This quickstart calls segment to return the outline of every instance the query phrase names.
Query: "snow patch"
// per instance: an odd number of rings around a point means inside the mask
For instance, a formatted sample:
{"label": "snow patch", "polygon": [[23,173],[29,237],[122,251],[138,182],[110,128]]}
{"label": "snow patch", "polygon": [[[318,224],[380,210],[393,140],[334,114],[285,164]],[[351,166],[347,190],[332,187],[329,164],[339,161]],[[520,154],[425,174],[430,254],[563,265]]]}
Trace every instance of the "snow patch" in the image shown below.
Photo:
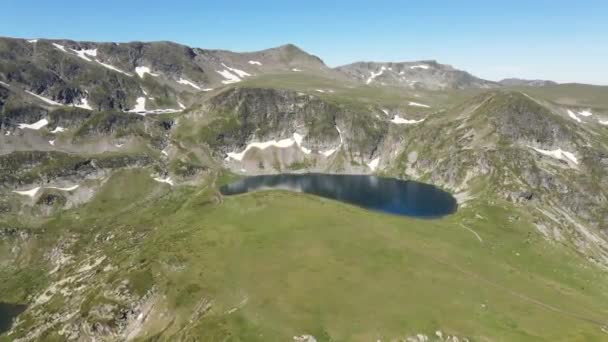
{"label": "snow patch", "polygon": [[139,66],[135,68],[136,75],[137,74],[140,78],[144,78],[144,77],[146,73],[154,77],[160,76],[158,75],[160,74],[153,73],[149,67],[143,66]]}
{"label": "snow patch", "polygon": [[186,108],[185,105],[184,105],[180,102],[178,102],[178,104],[181,109],[185,109]]}
{"label": "snow patch", "polygon": [[56,133],[64,132],[65,130],[65,128],[58,126],[49,133],[51,133],[55,134]]}
{"label": "snow patch", "polygon": [[411,120],[403,118],[397,115],[395,115],[395,116],[391,121],[392,123],[399,124],[415,124],[423,122],[426,119],[415,120]]}
{"label": "snow patch", "polygon": [[579,111],[577,114],[581,116],[586,117],[591,116],[593,113],[589,110],[582,110],[584,111]]}
{"label": "snow patch", "polygon": [[319,89],[315,89],[315,91],[321,93],[325,93],[325,90]]}
{"label": "snow patch", "polygon": [[42,119],[32,124],[28,124],[22,123],[23,124],[18,124],[18,128],[21,129],[27,129],[38,130],[43,127],[47,125],[49,123],[47,119]]}
{"label": "snow patch", "polygon": [[343,142],[343,139],[341,131],[337,125],[335,127],[338,132],[340,140],[340,144],[344,143]]}
{"label": "snow patch", "polygon": [[26,41],[29,43],[32,43],[33,44],[38,42],[38,39],[31,39]]}
{"label": "snow patch", "polygon": [[410,69],[429,69],[429,66],[424,64],[420,64],[418,65],[410,66]]}
{"label": "snow patch", "polygon": [[234,68],[229,67],[223,63],[222,62],[222,66],[224,66],[224,67],[232,72],[242,78],[249,76],[251,76],[250,74],[242,70],[241,70]]}
{"label": "snow patch", "polygon": [[33,198],[37,193],[40,189],[40,187],[36,187],[34,188],[29,190],[21,191],[11,191],[14,193],[21,195],[27,196]]}
{"label": "snow patch", "polygon": [[0,84],[4,86],[9,87],[9,84],[8,84],[4,82],[0,81]]}
{"label": "snow patch", "polygon": [[252,65],[256,65],[261,66],[262,64],[261,62],[253,60],[251,60],[247,62]]}
{"label": "snow patch", "polygon": [[529,147],[540,153],[557,159],[569,161],[573,162],[574,164],[578,164],[578,161],[574,153],[564,151],[559,148],[555,150],[545,150],[537,148],[531,146],[527,146]]}
{"label": "snow patch", "polygon": [[202,90],[202,91],[207,92],[211,91],[214,89],[212,88],[205,88],[203,89]]}
{"label": "snow patch", "polygon": [[378,157],[367,163],[367,166],[373,171],[378,167],[380,159],[380,157]]}
{"label": "snow patch", "polygon": [[64,52],[67,52],[64,46],[56,43],[52,43],[52,44],[55,48]]}
{"label": "snow patch", "polygon": [[172,185],[173,187],[174,183],[169,176],[165,178],[155,177],[153,179],[158,182],[163,183],[169,184],[171,187]]}
{"label": "snow patch", "polygon": [[580,123],[583,121],[575,114],[575,113],[570,110],[567,111],[569,116],[573,119]]}
{"label": "snow patch", "polygon": [[75,190],[80,187],[78,186],[80,185],[72,185],[74,186],[66,187],[55,187],[51,186],[46,188],[50,189],[54,189],[62,191],[66,191],[67,192]]}
{"label": "snow patch", "polygon": [[292,68],[291,70],[294,72],[300,72],[303,70],[296,68]]}
{"label": "snow patch", "polygon": [[291,147],[295,144],[306,154],[310,154],[311,150],[304,147],[301,144],[303,140],[303,136],[295,132],[291,138],[282,139],[278,141],[274,139],[269,141],[263,142],[253,142],[247,145],[247,146],[243,151],[239,153],[235,152],[231,152],[227,153],[226,160],[233,159],[241,162],[245,155],[250,149],[257,148],[263,150],[270,147],[285,148]]}
{"label": "snow patch", "polygon": [[384,114],[388,116],[390,115],[388,110],[384,109],[381,109]]}
{"label": "snow patch", "polygon": [[599,123],[602,125],[608,125],[608,120],[605,121],[599,120]]}
{"label": "snow patch", "polygon": [[186,79],[182,78],[180,78],[177,82],[180,84],[188,85],[198,90],[202,90],[201,89],[199,86],[192,82]]}
{"label": "snow patch", "polygon": [[221,82],[224,84],[231,84],[236,83],[241,81],[241,80],[238,76],[233,74],[228,70],[217,70],[217,71],[225,80]]}
{"label": "snow patch", "polygon": [[130,110],[129,111],[129,112],[136,113],[141,113],[146,111],[145,108],[146,98],[144,97],[138,97],[136,101],[137,102],[134,108]]}
{"label": "snow patch", "polygon": [[62,104],[52,100],[52,99],[47,98],[29,91],[27,91],[25,92],[51,105],[61,106]]}
{"label": "snow patch", "polygon": [[410,107],[411,106],[427,108],[430,108],[430,106],[423,104],[415,102],[409,102]]}
{"label": "snow patch", "polygon": [[337,148],[333,148],[325,151],[320,151],[320,153],[326,157],[329,157],[330,156],[337,151]]}
{"label": "snow patch", "polygon": [[81,49],[83,50],[69,49],[76,53],[78,57],[87,61],[91,62],[91,59],[90,59],[86,56],[95,57],[97,56],[97,49]]}
{"label": "snow patch", "polygon": [[295,336],[293,337],[293,341],[296,342],[317,342],[316,338],[314,336],[306,334],[302,334],[304,335]]}
{"label": "snow patch", "polygon": [[49,144],[52,146],[54,146],[55,142],[55,140],[49,140]]}
{"label": "snow patch", "polygon": [[378,72],[373,72],[373,70],[370,74],[370,77],[366,80],[366,84],[370,84],[375,78],[383,74],[383,73],[386,69],[386,67],[382,66]]}
{"label": "snow patch", "polygon": [[302,146],[302,142],[304,138],[303,136],[297,133],[293,133],[293,138],[299,148],[306,154],[310,154],[311,152],[311,150]]}
{"label": "snow patch", "polygon": [[109,64],[104,63],[98,60],[94,60],[98,63],[106,68],[123,74],[127,76],[132,77],[133,75],[122,70]]}
{"label": "snow patch", "polygon": [[86,109],[89,110],[93,110],[91,106],[89,105],[88,100],[87,98],[82,98],[79,103],[73,104],[73,106],[80,108]]}

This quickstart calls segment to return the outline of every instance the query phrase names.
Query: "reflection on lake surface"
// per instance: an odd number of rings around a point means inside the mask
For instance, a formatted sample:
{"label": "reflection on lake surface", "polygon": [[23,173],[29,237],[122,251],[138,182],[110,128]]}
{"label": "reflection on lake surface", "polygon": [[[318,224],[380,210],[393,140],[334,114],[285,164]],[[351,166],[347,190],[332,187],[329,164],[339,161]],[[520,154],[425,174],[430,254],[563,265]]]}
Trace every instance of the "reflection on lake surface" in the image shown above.
{"label": "reflection on lake surface", "polygon": [[223,195],[232,195],[261,190],[279,189],[302,192],[340,201],[373,210],[399,215],[429,218],[441,217],[455,212],[457,207],[457,203],[454,197],[450,194],[432,185],[417,182],[363,175],[302,174],[280,174],[248,177],[220,188]]}
{"label": "reflection on lake surface", "polygon": [[0,302],[0,334],[1,334],[9,330],[12,324],[14,318],[20,314],[26,309],[26,305],[3,303]]}

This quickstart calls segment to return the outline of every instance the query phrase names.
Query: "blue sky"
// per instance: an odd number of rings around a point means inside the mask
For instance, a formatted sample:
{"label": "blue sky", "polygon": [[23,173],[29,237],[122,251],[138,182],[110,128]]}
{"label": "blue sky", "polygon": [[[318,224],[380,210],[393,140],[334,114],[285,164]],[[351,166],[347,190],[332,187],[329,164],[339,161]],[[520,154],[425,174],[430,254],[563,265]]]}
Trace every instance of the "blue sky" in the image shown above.
{"label": "blue sky", "polygon": [[351,1],[285,0],[215,1],[173,0],[169,1],[115,0],[93,1],[3,0],[0,15],[0,35],[29,38],[64,38],[100,41],[169,40],[201,48],[219,48],[240,51],[253,51],[290,42],[322,58],[328,65],[335,66],[361,60],[398,61],[433,59],[467,70],[480,77],[495,80],[506,77],[516,77],[551,79],[562,82],[576,82],[608,84],[608,0],[533,0],[389,1],[385,0]]}

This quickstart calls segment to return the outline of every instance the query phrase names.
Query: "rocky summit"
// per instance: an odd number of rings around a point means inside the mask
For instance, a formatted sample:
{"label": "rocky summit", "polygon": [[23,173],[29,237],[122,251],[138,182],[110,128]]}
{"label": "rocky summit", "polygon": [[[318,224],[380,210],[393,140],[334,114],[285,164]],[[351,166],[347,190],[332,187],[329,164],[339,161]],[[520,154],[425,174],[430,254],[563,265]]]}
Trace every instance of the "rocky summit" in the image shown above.
{"label": "rocky summit", "polygon": [[[0,341],[441,341],[606,340],[608,328],[608,87],[510,78],[496,83],[432,60],[404,62],[359,62],[334,68],[292,44],[255,52],[212,50],[165,42],[106,43],[52,39],[0,38]],[[459,203],[456,213],[432,219],[392,215],[341,202],[340,192],[334,188],[331,199],[288,187],[229,196],[219,191],[222,186],[250,176],[288,173],[357,174],[428,183],[447,192]],[[366,179],[366,189],[374,189],[374,177]],[[373,194],[357,196],[362,203]],[[323,189],[332,184],[315,184]]]}

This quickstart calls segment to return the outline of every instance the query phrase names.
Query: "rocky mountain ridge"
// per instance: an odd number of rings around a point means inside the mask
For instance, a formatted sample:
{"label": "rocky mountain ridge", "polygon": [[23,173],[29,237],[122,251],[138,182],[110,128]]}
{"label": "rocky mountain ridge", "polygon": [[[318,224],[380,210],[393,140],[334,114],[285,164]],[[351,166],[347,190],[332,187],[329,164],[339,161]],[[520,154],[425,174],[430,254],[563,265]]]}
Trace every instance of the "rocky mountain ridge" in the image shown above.
{"label": "rocky mountain ridge", "polygon": [[[601,96],[588,97],[589,88],[540,84],[512,87],[482,80],[467,73],[433,61],[398,63],[359,63],[331,70],[321,60],[290,45],[254,53],[195,49],[168,42],[119,44],[45,40],[0,39],[0,278],[0,301],[20,302],[29,305],[3,337],[15,340],[187,340],[206,336],[210,341],[250,329],[246,314],[250,308],[267,307],[244,284],[267,273],[268,263],[243,266],[246,273],[226,282],[220,277],[240,273],[239,265],[278,245],[284,258],[321,255],[323,265],[342,249],[343,238],[362,216],[355,209],[322,201],[305,202],[323,213],[315,237],[348,221],[349,230],[327,238],[331,253],[306,239],[272,240],[289,232],[301,233],[306,227],[297,222],[315,216],[300,208],[304,202],[280,196],[286,216],[274,222],[275,207],[264,193],[230,200],[219,193],[218,186],[241,176],[290,172],[358,173],[430,182],[454,194],[460,206],[457,216],[425,226],[415,238],[428,234],[430,241],[394,246],[387,240],[369,254],[381,258],[383,267],[396,259],[400,269],[405,260],[389,253],[420,247],[423,264],[454,247],[450,258],[464,257],[454,273],[440,273],[452,268],[443,262],[425,285],[447,278],[445,292],[457,281],[475,278],[471,293],[479,291],[478,275],[462,269],[474,262],[470,250],[493,260],[476,271],[491,269],[501,276],[521,277],[514,284],[549,279],[533,296],[542,296],[556,288],[562,299],[586,292],[577,272],[608,268],[608,208],[608,105],[602,102],[604,88],[591,89]],[[521,269],[519,263],[532,264],[563,253],[577,253],[552,264],[572,262],[577,266],[552,279],[553,268]],[[400,230],[405,222],[413,229],[428,222],[401,221],[374,214],[364,226],[382,225],[381,235]],[[306,340],[329,340],[330,331],[297,331],[289,335]],[[489,315],[494,306],[476,297],[465,304]],[[283,224],[288,228],[259,237],[246,234]],[[450,336],[469,336],[472,332],[449,328]],[[462,228],[463,235],[450,235],[436,246],[431,242]],[[338,220],[324,228],[331,211],[338,211]],[[264,215],[245,216],[244,224],[232,218],[267,210]],[[237,254],[213,259],[216,254],[235,249]],[[307,267],[278,269],[294,275]],[[255,246],[251,255],[242,254],[249,241]],[[276,79],[276,83],[256,84],[258,78]],[[528,245],[531,259],[518,260]],[[295,281],[282,286],[288,289],[307,282]],[[356,255],[369,242],[356,242]],[[417,339],[424,340],[433,334],[425,330]],[[576,287],[564,281],[573,273]],[[513,331],[511,316],[505,329]],[[293,223],[287,219],[301,213]],[[272,244],[262,245],[271,235]]]}

